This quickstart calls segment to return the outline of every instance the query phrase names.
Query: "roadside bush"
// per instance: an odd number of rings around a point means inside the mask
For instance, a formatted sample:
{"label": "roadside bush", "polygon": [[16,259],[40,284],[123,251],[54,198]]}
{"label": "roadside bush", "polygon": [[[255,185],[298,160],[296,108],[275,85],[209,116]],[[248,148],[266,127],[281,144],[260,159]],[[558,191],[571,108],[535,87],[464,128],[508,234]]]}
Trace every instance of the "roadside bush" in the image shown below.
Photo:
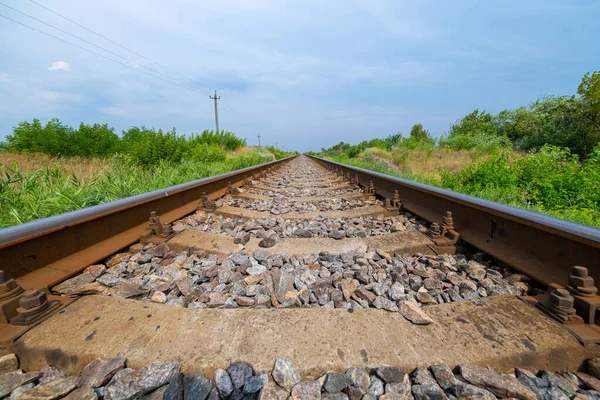
{"label": "roadside bush", "polygon": [[175,129],[164,133],[162,130],[148,129],[143,126],[141,128],[135,127],[123,132],[123,149],[129,160],[138,165],[145,167],[156,166],[162,161],[173,162],[180,162],[188,150],[185,137],[177,136]]}
{"label": "roadside bush", "polygon": [[241,147],[246,146],[246,140],[241,138],[236,137],[233,133],[224,131],[216,132],[209,130],[204,130],[201,135],[192,134],[188,140],[191,145],[199,144],[212,145],[217,145],[227,150],[235,150]]}
{"label": "roadside bush", "polygon": [[131,162],[144,167],[155,166],[162,161],[179,162],[185,158],[192,158],[199,162],[210,162],[225,160],[225,150],[234,150],[246,145],[246,140],[236,137],[233,133],[224,131],[217,132],[206,130],[199,135],[193,135],[189,138],[177,135],[175,128],[170,131],[164,132],[160,129],[142,127],[134,127],[123,131],[120,138],[108,124],[87,125],[82,122],[77,129],[66,126],[57,119],[51,119],[45,126],[37,118],[30,123],[26,121],[19,123],[0,146],[1,150],[23,153],[41,153],[56,156],[107,157],[120,153]]}
{"label": "roadside bush", "polygon": [[3,147],[5,151],[26,152],[37,152],[57,156],[95,156],[100,157],[111,156],[120,150],[120,141],[113,128],[109,128],[107,124],[102,124],[87,125],[82,122],[77,130],[62,124],[57,118],[51,120],[44,126],[38,119],[34,119],[31,123],[26,121],[19,123],[17,127],[13,127],[13,133],[7,136]]}
{"label": "roadside bush", "polygon": [[440,138],[439,145],[442,148],[449,148],[455,150],[474,150],[482,152],[491,152],[500,149],[507,149],[511,148],[511,141],[505,136],[496,136],[482,131],[467,133],[458,133]]}
{"label": "roadside bush", "polygon": [[442,174],[441,187],[512,205],[530,208],[556,216],[591,225],[600,226],[600,192],[597,187],[600,180],[600,146],[596,147],[589,157],[582,163],[566,149],[553,146],[545,146],[538,151],[533,151],[526,155],[509,158],[509,152],[502,152],[491,156],[485,161],[471,164],[455,174],[445,170]]}
{"label": "roadside bush", "polygon": [[200,143],[196,143],[189,151],[187,158],[197,162],[206,163],[210,163],[222,161],[226,160],[226,152],[220,147],[216,145],[212,145]]}

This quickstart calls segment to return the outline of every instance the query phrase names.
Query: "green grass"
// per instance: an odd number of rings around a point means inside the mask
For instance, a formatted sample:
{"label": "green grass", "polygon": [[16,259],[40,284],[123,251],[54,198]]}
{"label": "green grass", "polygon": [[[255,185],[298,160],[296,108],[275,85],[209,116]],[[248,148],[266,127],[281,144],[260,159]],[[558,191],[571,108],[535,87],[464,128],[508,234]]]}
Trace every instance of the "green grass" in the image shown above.
{"label": "green grass", "polygon": [[403,172],[384,162],[375,161],[367,155],[351,159],[346,155],[325,155],[325,157],[342,163],[448,189],[481,198],[595,227],[600,227],[600,145],[582,162],[567,150],[547,145],[540,150],[521,155],[508,150],[490,155],[484,159],[476,159],[457,171],[440,168],[440,178]]}
{"label": "green grass", "polygon": [[15,163],[0,166],[3,174],[0,178],[0,227],[6,227],[95,205],[112,201],[198,179],[215,175],[271,161],[275,159],[272,153],[255,151],[245,154],[237,155],[215,162],[198,162],[189,160],[178,163],[162,161],[152,168],[141,167],[122,157],[114,157],[107,161],[107,168],[95,176],[84,180],[60,167],[42,168],[32,171],[25,171]]}

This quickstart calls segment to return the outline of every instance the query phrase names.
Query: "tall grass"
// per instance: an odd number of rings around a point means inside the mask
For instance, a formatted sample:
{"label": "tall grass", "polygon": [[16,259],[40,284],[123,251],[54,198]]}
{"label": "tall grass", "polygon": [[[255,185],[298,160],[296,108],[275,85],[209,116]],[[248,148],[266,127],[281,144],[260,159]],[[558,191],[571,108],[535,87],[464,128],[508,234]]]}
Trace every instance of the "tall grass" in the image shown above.
{"label": "tall grass", "polygon": [[270,153],[251,152],[210,163],[203,163],[187,160],[178,163],[162,160],[151,168],[139,166],[124,157],[116,157],[104,161],[106,168],[95,175],[88,175],[85,181],[61,165],[26,171],[15,162],[0,165],[3,176],[0,177],[0,227],[6,227],[87,207],[210,176],[270,161],[276,157]]}

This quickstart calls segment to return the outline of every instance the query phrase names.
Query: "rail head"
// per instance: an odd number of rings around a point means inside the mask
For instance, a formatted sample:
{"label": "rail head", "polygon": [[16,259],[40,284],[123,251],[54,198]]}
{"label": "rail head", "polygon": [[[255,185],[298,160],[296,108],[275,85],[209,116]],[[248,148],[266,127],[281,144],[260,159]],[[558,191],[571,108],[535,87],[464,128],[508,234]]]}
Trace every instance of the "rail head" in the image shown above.
{"label": "rail head", "polygon": [[490,201],[440,188],[344,164],[330,160],[311,156],[315,160],[321,164],[340,169],[346,173],[357,174],[362,185],[366,186],[373,180],[377,192],[385,197],[391,198],[395,190],[399,191],[403,208],[431,222],[439,222],[446,211],[452,211],[456,229],[464,240],[472,245],[544,283],[556,282],[562,284],[567,284],[568,276],[573,266],[578,265],[586,266],[594,279],[600,279],[600,230],[591,227]]}

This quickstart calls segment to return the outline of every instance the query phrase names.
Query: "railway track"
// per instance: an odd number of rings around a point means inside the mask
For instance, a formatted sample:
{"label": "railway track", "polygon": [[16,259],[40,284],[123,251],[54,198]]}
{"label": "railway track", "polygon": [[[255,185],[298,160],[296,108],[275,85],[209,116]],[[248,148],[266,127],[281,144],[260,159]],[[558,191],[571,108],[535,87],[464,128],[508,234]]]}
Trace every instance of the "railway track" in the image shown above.
{"label": "railway track", "polygon": [[6,355],[0,359],[0,398],[22,391],[25,398],[110,398],[196,398],[327,399],[484,398],[600,398],[600,360],[595,360],[599,338],[595,278],[600,277],[600,235],[597,230],[408,181],[320,159],[298,156],[3,230],[0,234],[0,337]]}

